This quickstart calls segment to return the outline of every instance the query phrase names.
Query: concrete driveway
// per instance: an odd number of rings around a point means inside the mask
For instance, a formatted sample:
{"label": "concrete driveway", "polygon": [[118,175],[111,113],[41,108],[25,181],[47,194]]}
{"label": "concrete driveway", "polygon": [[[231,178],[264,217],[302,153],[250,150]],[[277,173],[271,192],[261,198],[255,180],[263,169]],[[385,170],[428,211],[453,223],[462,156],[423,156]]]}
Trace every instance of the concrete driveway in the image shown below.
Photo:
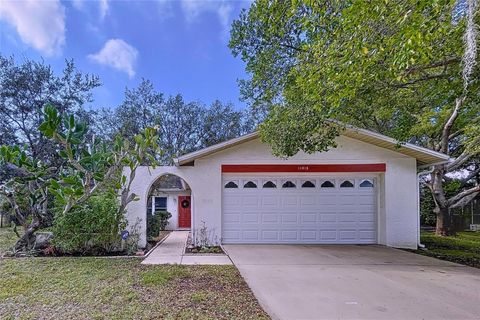
{"label": "concrete driveway", "polygon": [[226,250],[264,308],[275,319],[474,319],[480,319],[480,270],[410,253],[400,250],[379,246],[329,245],[225,245]]}

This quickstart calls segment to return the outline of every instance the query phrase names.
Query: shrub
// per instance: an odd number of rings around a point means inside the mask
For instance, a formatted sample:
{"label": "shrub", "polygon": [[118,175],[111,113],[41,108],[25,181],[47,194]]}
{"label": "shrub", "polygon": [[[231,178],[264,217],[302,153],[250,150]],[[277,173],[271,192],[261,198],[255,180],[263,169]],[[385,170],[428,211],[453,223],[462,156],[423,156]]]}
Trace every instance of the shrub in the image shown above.
{"label": "shrub", "polygon": [[52,229],[54,236],[52,243],[58,249],[67,253],[82,254],[102,254],[113,251],[118,248],[121,242],[120,232],[126,227],[126,221],[123,212],[119,212],[119,206],[115,193],[103,193],[91,197],[87,202],[74,208],[68,214],[57,213]]}
{"label": "shrub", "polygon": [[168,224],[168,219],[172,217],[171,213],[170,213],[166,211],[155,211],[154,215],[149,215],[147,218],[147,234],[148,238],[153,238],[158,236],[160,230],[165,230],[165,229]]}

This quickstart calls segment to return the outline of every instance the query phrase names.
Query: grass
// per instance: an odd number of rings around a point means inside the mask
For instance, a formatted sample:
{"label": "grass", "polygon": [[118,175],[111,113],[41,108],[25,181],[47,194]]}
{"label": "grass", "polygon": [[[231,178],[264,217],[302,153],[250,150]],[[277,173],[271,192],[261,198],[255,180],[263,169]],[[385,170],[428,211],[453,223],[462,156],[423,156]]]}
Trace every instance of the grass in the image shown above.
{"label": "grass", "polygon": [[421,240],[428,250],[419,250],[416,252],[426,255],[445,260],[480,268],[480,232],[472,232],[467,231],[463,232],[459,232],[456,236],[440,237],[431,232],[422,232],[421,236]]}
{"label": "grass", "polygon": [[[0,260],[0,319],[142,319],[268,319],[267,315],[262,309],[238,271],[234,266],[188,266],[170,265],[156,266],[140,265],[141,259],[133,258],[56,257],[58,258],[5,258]],[[0,253],[12,246],[16,239],[11,230],[0,229]]]}
{"label": "grass", "polygon": [[0,257],[7,251],[11,249],[17,240],[18,239],[17,237],[12,230],[12,228],[0,228]]}

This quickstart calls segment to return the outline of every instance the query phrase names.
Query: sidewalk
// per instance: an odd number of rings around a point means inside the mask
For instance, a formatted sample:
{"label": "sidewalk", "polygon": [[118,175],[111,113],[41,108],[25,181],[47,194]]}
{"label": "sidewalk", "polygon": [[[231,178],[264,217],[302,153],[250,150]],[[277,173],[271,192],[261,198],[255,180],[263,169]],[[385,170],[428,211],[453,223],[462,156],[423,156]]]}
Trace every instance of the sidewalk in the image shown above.
{"label": "sidewalk", "polygon": [[147,256],[142,262],[142,264],[148,264],[152,265],[161,264],[171,264],[194,265],[232,265],[230,258],[226,255],[184,255],[184,250],[189,231],[173,231],[168,235],[166,239]]}

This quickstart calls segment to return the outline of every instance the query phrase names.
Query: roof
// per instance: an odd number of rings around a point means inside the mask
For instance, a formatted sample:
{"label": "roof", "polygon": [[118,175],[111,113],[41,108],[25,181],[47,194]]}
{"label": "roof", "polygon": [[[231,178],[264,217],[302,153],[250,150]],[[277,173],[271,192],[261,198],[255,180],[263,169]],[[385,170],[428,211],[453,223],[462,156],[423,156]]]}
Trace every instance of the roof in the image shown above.
{"label": "roof", "polygon": [[153,189],[160,190],[185,190],[187,189],[183,182],[181,178],[175,175],[171,174],[165,174],[160,177],[156,180],[152,186],[152,191]]}
{"label": "roof", "polygon": [[[417,164],[420,166],[426,166],[434,164],[450,162],[450,158],[448,155],[409,143],[404,143],[400,144],[396,139],[371,131],[347,125],[341,135],[361,141],[383,148],[409,156],[417,159]],[[248,134],[193,152],[186,154],[175,159],[175,163],[179,166],[191,163],[195,160],[232,147],[256,139],[260,137],[259,132],[257,131],[252,133]]]}

